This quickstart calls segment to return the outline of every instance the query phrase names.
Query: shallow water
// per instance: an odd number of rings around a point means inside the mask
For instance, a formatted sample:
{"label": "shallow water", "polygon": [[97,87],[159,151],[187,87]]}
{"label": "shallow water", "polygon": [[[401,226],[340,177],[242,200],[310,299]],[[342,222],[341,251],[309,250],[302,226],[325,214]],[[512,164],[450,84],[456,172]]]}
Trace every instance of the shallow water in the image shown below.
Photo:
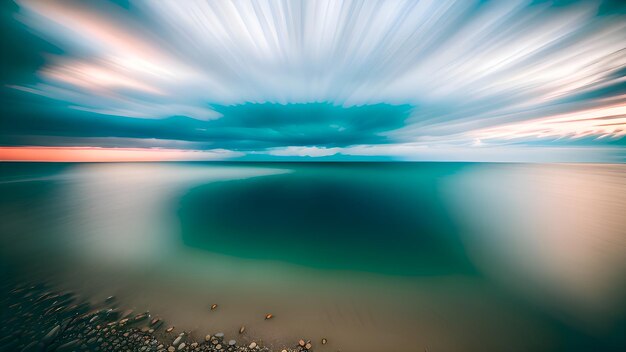
{"label": "shallow water", "polygon": [[[177,327],[194,331],[198,336],[221,331],[232,337],[243,323],[248,328],[245,336],[236,339],[259,340],[278,348],[302,338],[318,341],[324,336],[330,343],[316,346],[318,351],[489,351],[618,350],[624,347],[626,268],[626,165],[578,165],[423,163],[173,163],[109,164],[20,164],[0,163],[0,250],[3,275],[43,277],[97,300],[114,294],[127,305],[159,314]],[[269,312],[276,317],[268,322],[262,318]],[[207,309],[213,302],[220,305],[214,312]]]}

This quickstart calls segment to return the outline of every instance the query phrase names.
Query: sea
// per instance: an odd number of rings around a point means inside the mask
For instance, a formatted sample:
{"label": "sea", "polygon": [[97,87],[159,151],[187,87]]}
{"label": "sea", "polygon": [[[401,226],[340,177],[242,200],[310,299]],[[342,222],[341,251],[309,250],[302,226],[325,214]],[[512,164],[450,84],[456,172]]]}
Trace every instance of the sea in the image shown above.
{"label": "sea", "polygon": [[[313,341],[316,351],[623,351],[626,347],[626,164],[423,163],[365,162],[290,163],[214,162],[171,162],[167,163],[0,163],[0,275],[8,279],[41,280],[81,294],[96,303],[114,294],[123,306],[161,316],[168,324],[200,336],[221,332],[243,341],[257,341],[278,350],[304,339]],[[247,328],[244,336],[237,333],[242,324]]]}

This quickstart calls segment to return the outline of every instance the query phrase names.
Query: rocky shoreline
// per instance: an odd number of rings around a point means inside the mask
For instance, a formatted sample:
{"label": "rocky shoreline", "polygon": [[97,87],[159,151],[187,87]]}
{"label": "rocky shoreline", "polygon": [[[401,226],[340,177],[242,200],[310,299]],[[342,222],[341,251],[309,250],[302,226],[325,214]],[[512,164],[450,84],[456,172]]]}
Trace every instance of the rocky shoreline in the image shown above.
{"label": "rocky shoreline", "polygon": [[[267,352],[272,351],[260,342],[253,341],[242,345],[233,338],[227,339],[222,332],[199,337],[190,332],[178,331],[173,327],[166,327],[164,320],[147,312],[136,312],[121,309],[115,297],[110,297],[98,304],[91,304],[84,299],[71,292],[63,292],[43,283],[13,284],[3,280],[0,302],[0,352],[9,351],[35,352],[52,351],[60,352],[83,351],[166,352],[187,351],[238,352]],[[283,352],[303,352],[312,350],[312,342],[301,339],[293,347],[277,350]],[[240,334],[245,333],[245,328],[241,327]],[[326,344],[326,338],[321,343]]]}

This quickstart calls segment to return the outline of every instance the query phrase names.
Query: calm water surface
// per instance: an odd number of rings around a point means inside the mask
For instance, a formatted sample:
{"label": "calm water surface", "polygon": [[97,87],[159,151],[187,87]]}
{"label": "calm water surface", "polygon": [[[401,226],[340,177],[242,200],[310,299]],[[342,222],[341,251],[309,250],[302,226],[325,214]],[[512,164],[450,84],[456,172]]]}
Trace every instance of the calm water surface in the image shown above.
{"label": "calm water surface", "polygon": [[[626,344],[626,165],[577,165],[425,163],[247,163],[35,164],[0,163],[0,267],[3,275],[44,278],[96,300],[115,294],[126,305],[155,312],[179,328],[193,330],[198,336],[221,331],[234,338],[242,323],[248,328],[243,340],[260,340],[279,349],[304,337],[316,341],[325,336],[330,342],[317,351],[540,351],[621,350]],[[207,309],[213,302],[221,305],[217,311]],[[276,317],[270,321],[263,321],[268,312]]]}

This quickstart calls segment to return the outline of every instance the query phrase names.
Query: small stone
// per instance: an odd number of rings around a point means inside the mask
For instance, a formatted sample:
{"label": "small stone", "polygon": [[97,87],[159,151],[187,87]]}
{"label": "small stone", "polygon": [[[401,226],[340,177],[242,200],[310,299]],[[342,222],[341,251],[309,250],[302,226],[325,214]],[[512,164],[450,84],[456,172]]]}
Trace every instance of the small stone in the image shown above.
{"label": "small stone", "polygon": [[216,349],[219,350],[223,349],[222,348],[222,346],[223,345],[220,344],[216,345]]}
{"label": "small stone", "polygon": [[237,345],[236,344],[236,340],[229,340],[228,344],[231,346]]}
{"label": "small stone", "polygon": [[257,347],[257,346],[256,342],[252,342],[248,347],[249,349],[253,349]]}
{"label": "small stone", "polygon": [[73,351],[81,344],[81,340],[77,339],[76,339],[59,346],[56,350],[56,351],[61,352],[68,352]]}
{"label": "small stone", "polygon": [[174,330],[174,326],[172,326],[168,328],[167,327],[166,332],[168,332],[168,333],[173,331]]}
{"label": "small stone", "polygon": [[219,332],[215,334],[215,337],[218,338],[222,338],[224,337],[224,333],[220,332]]}
{"label": "small stone", "polygon": [[173,346],[177,346],[181,341],[183,337],[183,335],[179,335],[173,342],[172,344]]}
{"label": "small stone", "polygon": [[211,335],[209,334],[208,333],[205,337],[205,341],[207,342],[211,340]]}
{"label": "small stone", "polygon": [[55,327],[48,332],[48,334],[46,334],[42,340],[42,341],[44,344],[48,344],[54,340],[58,335],[61,329],[60,325],[56,325]]}
{"label": "small stone", "polygon": [[312,348],[312,344],[310,343],[306,343],[305,347],[304,345],[305,349],[306,349],[308,350]]}
{"label": "small stone", "polygon": [[126,310],[122,313],[120,317],[122,318],[126,318],[130,316],[134,311],[133,309],[129,309],[127,310]]}
{"label": "small stone", "polygon": [[210,308],[211,310],[215,310],[218,306],[217,304],[212,304]]}
{"label": "small stone", "polygon": [[197,342],[193,342],[190,346],[193,348],[195,348],[199,345],[198,344]]}
{"label": "small stone", "polygon": [[167,352],[174,352],[176,350],[175,347],[171,346],[169,346],[167,350],[169,351]]}
{"label": "small stone", "polygon": [[[41,345],[36,341],[32,341],[32,342],[22,349],[22,352],[26,352],[37,351],[41,350],[43,346]],[[6,345],[2,347],[6,348]]]}
{"label": "small stone", "polygon": [[185,348],[186,344],[184,342],[182,343],[178,346],[178,350],[181,350]]}
{"label": "small stone", "polygon": [[327,344],[327,339],[326,338],[322,338],[321,342],[323,345]]}
{"label": "small stone", "polygon": [[239,334],[243,334],[245,331],[245,326],[241,326],[239,330]]}
{"label": "small stone", "polygon": [[306,343],[305,342],[303,339],[300,339],[298,342],[299,346],[304,347]]}
{"label": "small stone", "polygon": [[268,314],[265,316],[265,320],[268,320],[273,318],[273,315],[272,314]]}

